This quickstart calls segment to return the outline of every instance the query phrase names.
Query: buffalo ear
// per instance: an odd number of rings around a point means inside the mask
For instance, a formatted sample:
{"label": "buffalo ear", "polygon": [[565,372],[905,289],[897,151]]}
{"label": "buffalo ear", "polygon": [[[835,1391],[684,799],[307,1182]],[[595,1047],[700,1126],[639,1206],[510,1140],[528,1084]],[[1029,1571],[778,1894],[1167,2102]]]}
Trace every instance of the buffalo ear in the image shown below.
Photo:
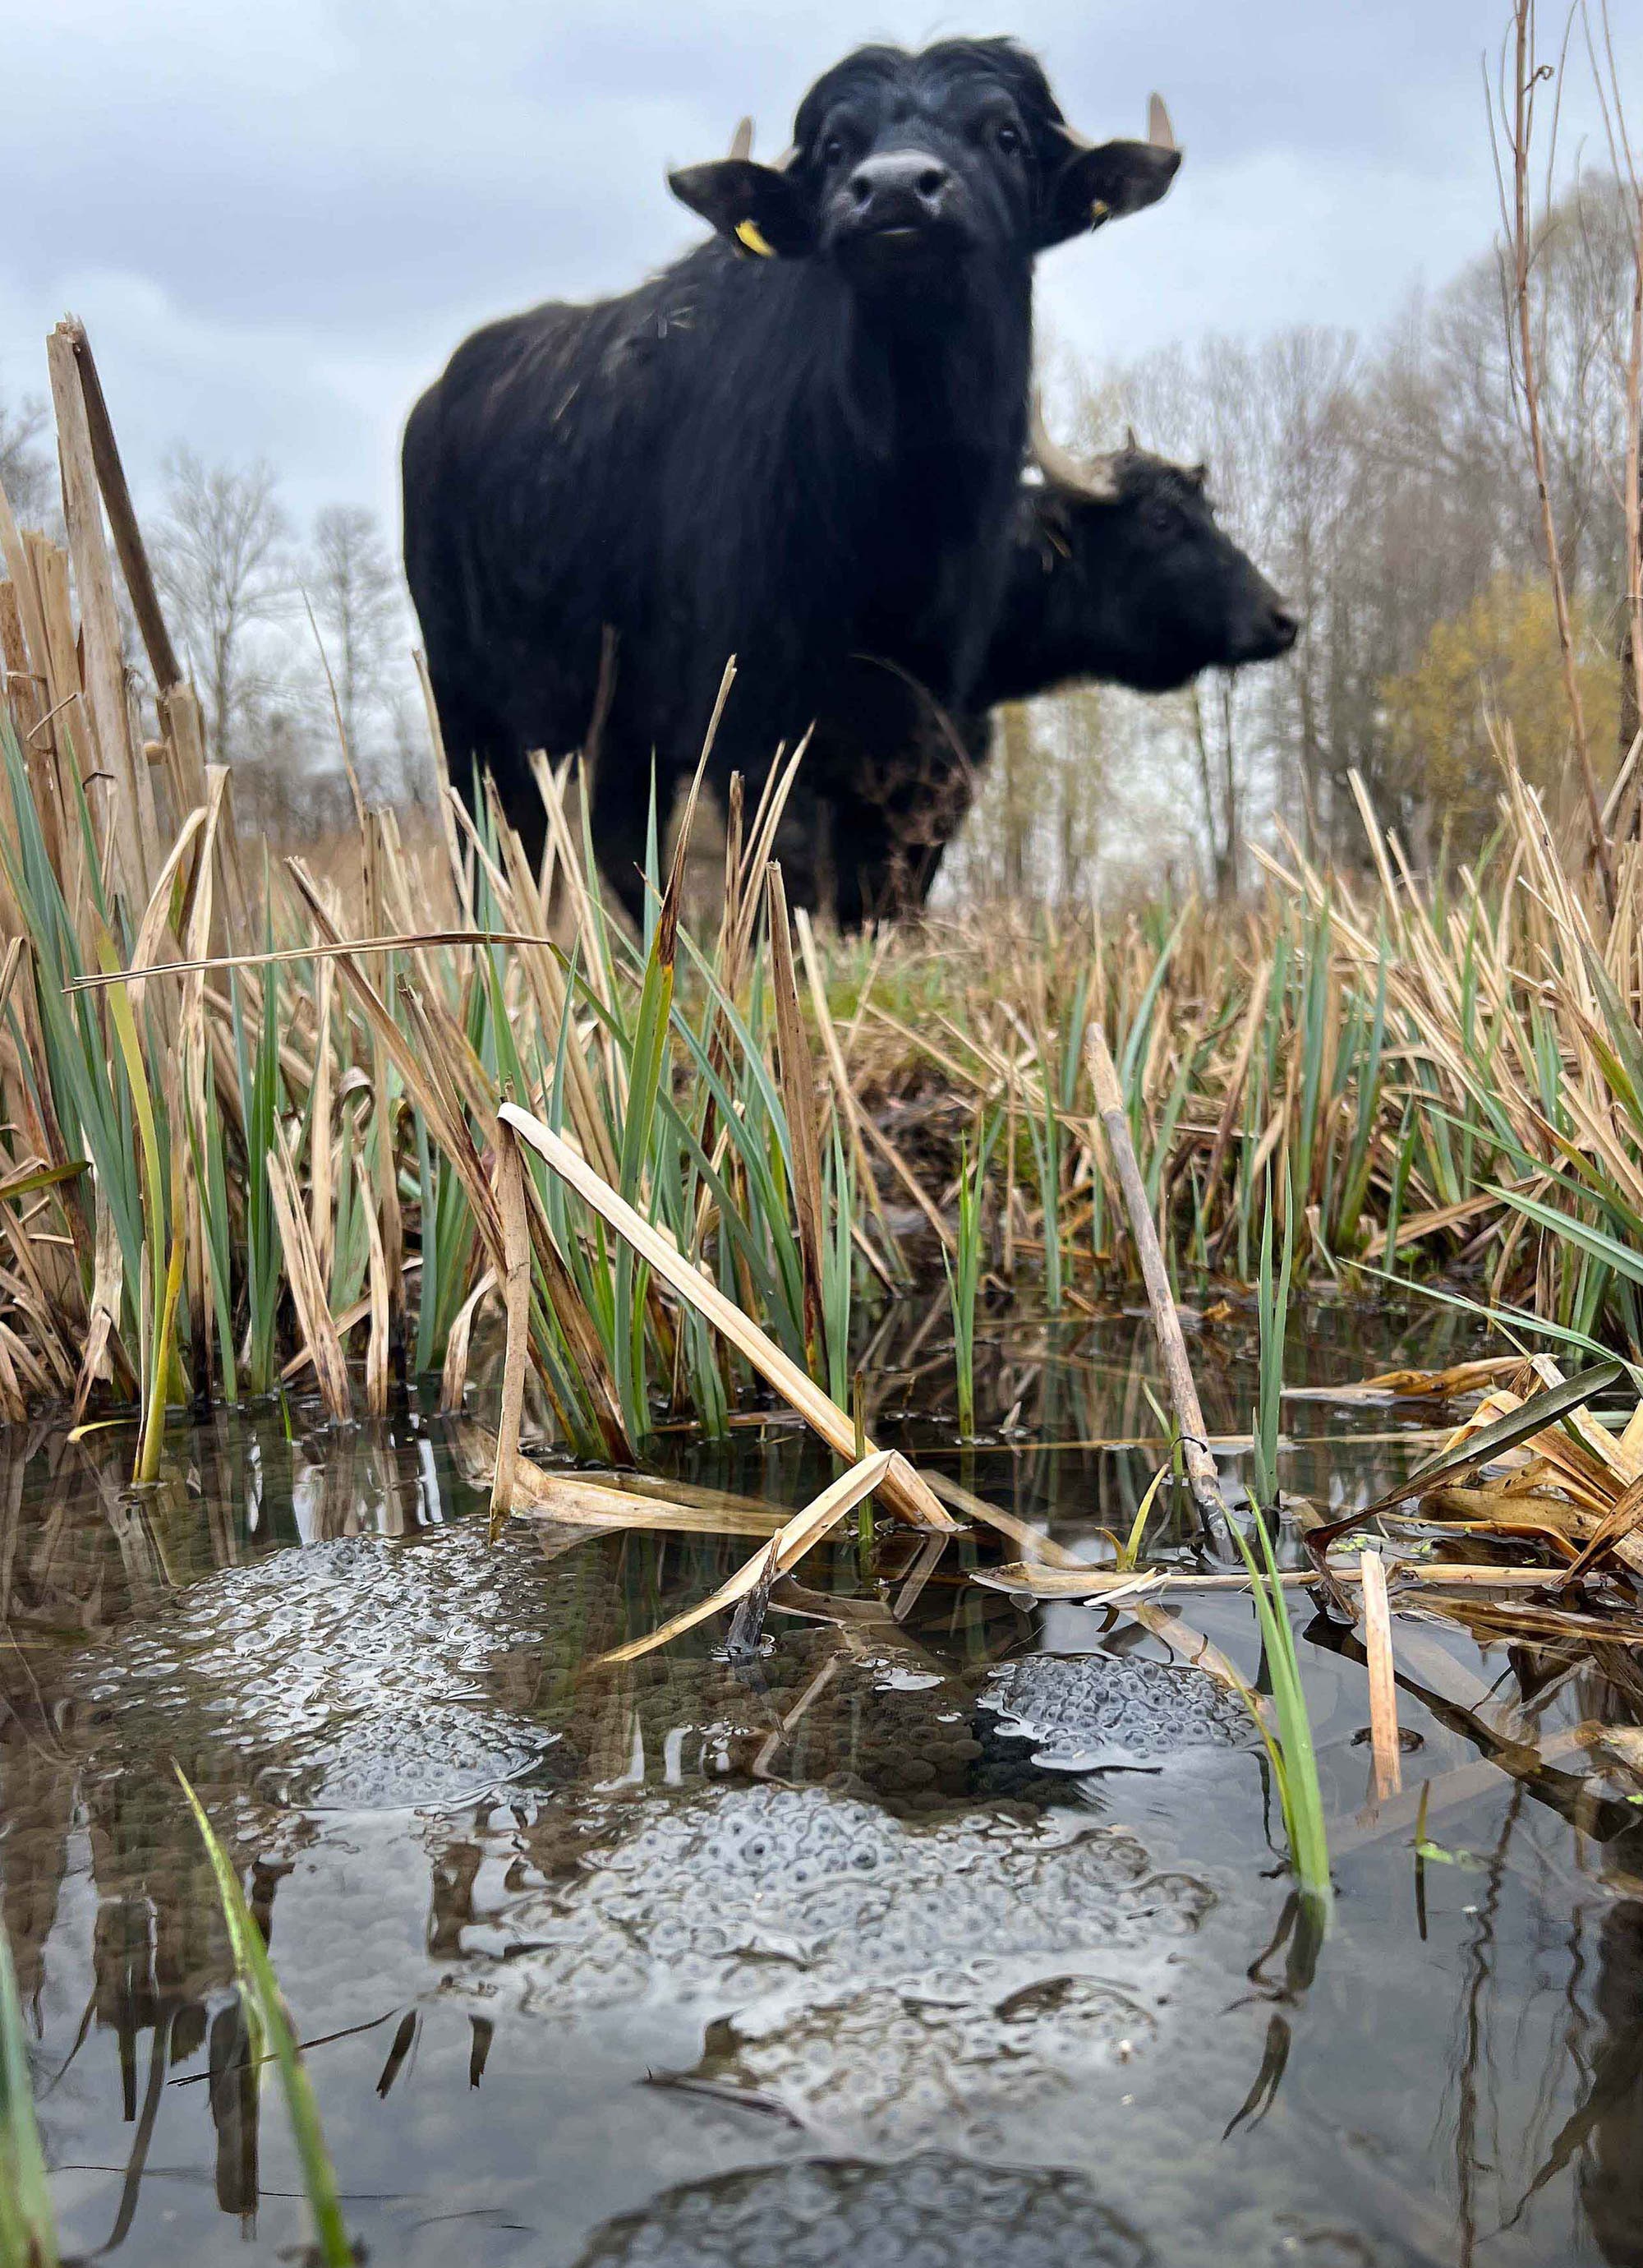
{"label": "buffalo ear", "polygon": [[786,173],[739,156],[682,168],[667,176],[672,194],[725,236],[752,254],[798,258],[814,248],[814,226],[796,184]]}
{"label": "buffalo ear", "polygon": [[1160,199],[1168,189],[1180,164],[1180,151],[1152,143],[1116,141],[1077,150],[1049,180],[1038,240],[1040,248],[1053,246],[1077,233],[1141,210]]}

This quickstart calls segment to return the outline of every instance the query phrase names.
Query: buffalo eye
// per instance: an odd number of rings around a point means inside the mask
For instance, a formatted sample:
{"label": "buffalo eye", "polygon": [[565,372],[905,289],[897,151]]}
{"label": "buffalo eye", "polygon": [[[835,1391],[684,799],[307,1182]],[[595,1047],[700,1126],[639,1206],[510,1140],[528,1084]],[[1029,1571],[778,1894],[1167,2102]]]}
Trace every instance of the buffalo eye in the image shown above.
{"label": "buffalo eye", "polygon": [[837,136],[828,137],[822,146],[821,156],[824,166],[829,168],[834,167],[841,162],[844,153],[842,142]]}
{"label": "buffalo eye", "polygon": [[1023,137],[1017,128],[1007,122],[998,128],[996,135],[996,145],[1000,151],[1007,155],[1015,155],[1023,148]]}

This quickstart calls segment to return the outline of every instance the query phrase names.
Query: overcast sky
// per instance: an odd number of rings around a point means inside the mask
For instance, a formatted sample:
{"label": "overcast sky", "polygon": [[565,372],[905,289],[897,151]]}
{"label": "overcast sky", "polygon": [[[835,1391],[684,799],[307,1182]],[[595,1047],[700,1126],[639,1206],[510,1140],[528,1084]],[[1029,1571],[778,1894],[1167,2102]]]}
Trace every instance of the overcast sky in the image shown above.
{"label": "overcast sky", "polygon": [[[0,395],[44,393],[43,332],[66,310],[87,321],[135,483],[150,493],[166,446],[183,438],[209,456],[268,458],[301,515],[330,500],[361,500],[394,515],[397,434],[410,401],[476,321],[540,298],[620,291],[690,244],[700,225],[667,195],[666,166],[722,153],[738,114],[756,116],[760,155],[784,147],[796,101],[817,73],[860,40],[1009,31],[1039,53],[1069,120],[1092,137],[1142,132],[1148,90],[1164,92],[1187,158],[1170,196],[1156,210],[1048,254],[1039,267],[1039,309],[1054,333],[1097,361],[1213,328],[1249,333],[1297,320],[1375,328],[1418,281],[1439,284],[1487,240],[1496,216],[1479,60],[1498,48],[1506,0],[1016,0],[1008,11],[950,18],[912,0],[693,0],[689,9],[610,0],[0,0],[0,48],[7,76],[0,260]],[[1643,124],[1643,4],[1610,0],[1636,129]],[[1571,70],[1565,142],[1598,132],[1583,65]]]}

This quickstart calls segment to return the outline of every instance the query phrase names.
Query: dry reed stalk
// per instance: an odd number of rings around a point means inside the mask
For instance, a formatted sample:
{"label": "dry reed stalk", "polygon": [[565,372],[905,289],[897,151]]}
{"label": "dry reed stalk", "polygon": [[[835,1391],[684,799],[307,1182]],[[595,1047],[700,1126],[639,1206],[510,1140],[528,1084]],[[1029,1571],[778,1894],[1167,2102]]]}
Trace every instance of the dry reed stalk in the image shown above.
{"label": "dry reed stalk", "polygon": [[63,506],[79,603],[86,703],[100,762],[113,795],[92,799],[104,810],[108,844],[135,896],[144,896],[158,856],[158,831],[148,767],[130,733],[118,612],[102,515],[99,487],[75,344],[75,327],[62,323],[48,340],[48,360],[56,423]]}
{"label": "dry reed stalk", "polygon": [[111,1344],[116,1343],[123,1285],[123,1256],[113,1212],[104,1194],[99,1189],[96,1201],[95,1263],[92,1292],[88,1307],[84,1350],[72,1405],[73,1424],[81,1423],[92,1390],[99,1381],[112,1376]]}
{"label": "dry reed stalk", "polygon": [[[848,1130],[860,1188],[876,1215],[878,1232],[898,1272],[907,1273],[897,1241],[891,1230],[867,1150],[863,1114],[849,1075],[828,1004],[825,987],[808,910],[799,908],[795,919],[811,1005],[836,1105]],[[950,1233],[915,1180],[912,1182],[928,1217],[945,1241],[950,1242]]]}
{"label": "dry reed stalk", "polygon": [[[212,1066],[205,1025],[205,988],[203,974],[194,973],[182,979],[178,1032],[183,1111],[190,1139],[191,1172],[188,1182],[188,1223],[190,1303],[197,1336],[196,1391],[209,1394],[210,1381],[209,1336],[217,1327],[215,1303],[208,1295],[208,1262],[199,1180],[209,1154],[209,1108]],[[205,776],[204,821],[195,864],[191,900],[180,941],[184,957],[199,958],[209,946],[215,913],[218,847],[229,790],[227,768],[209,767]]]}
{"label": "dry reed stalk", "polygon": [[[671,1243],[618,1196],[561,1137],[520,1106],[504,1102],[497,1115],[595,1210],[679,1297],[697,1309],[840,1457],[854,1456],[857,1439],[852,1421],[765,1333],[688,1262]],[[954,1525],[928,1484],[899,1453],[891,1453],[882,1492],[892,1508],[915,1526],[950,1531]]]}
{"label": "dry reed stalk", "polygon": [[1331,1822],[1331,1851],[1338,1857],[1397,1837],[1411,1841],[1419,1824],[1499,1792],[1501,1772],[1527,1782],[1600,1744],[1604,1727],[1589,1720],[1551,1734],[1536,1747],[1494,1749],[1489,1756],[1457,1767],[1437,1780],[1423,1783],[1419,1791],[1401,1794],[1379,1807],[1373,1815]]}
{"label": "dry reed stalk", "polygon": [[[372,1047],[375,1207],[387,1285],[391,1333],[396,1348],[403,1344],[405,1311],[403,1223],[399,1196],[397,1123],[393,1104],[389,1051],[374,1035]],[[381,932],[384,924],[385,866],[392,854],[378,814],[364,814],[361,836],[364,865],[364,909],[367,931]]]}
{"label": "dry reed stalk", "polygon": [[356,1149],[353,1161],[367,1235],[370,1325],[365,1363],[366,1403],[368,1414],[374,1418],[386,1417],[389,1406],[391,1310],[387,1263],[372,1196],[371,1180],[363,1157]]}
{"label": "dry reed stalk", "polygon": [[749,1595],[761,1583],[788,1571],[867,1497],[887,1485],[897,1453],[875,1452],[860,1460],[782,1526],[768,1546],[708,1597],[669,1620],[648,1636],[605,1653],[591,1666],[597,1668],[617,1665],[642,1656]]}
{"label": "dry reed stalk", "polygon": [[158,694],[163,698],[182,681],[182,672],[169,635],[125,475],[101,382],[84,325],[70,317],[58,328],[74,358],[79,381],[91,453],[128,596]]}
{"label": "dry reed stalk", "polygon": [[[1026,1549],[1032,1565],[1023,1563],[1021,1572],[1031,1577],[1041,1568],[1046,1575],[1080,1580],[1107,1571],[1090,1571],[1072,1554],[1015,1514],[983,1498],[946,1476],[932,1473],[928,1476],[934,1490],[950,1508],[1001,1534]],[[1203,1634],[1178,1616],[1127,1588],[1121,1601],[1126,1614],[1163,1641],[1183,1663],[1199,1669],[1247,1702],[1251,1690],[1226,1655]],[[1003,1589],[1010,1587],[996,1579],[1009,1571],[1000,1569],[972,1579]],[[1263,1695],[1255,1699],[1263,1721],[1271,1721],[1271,1705]],[[1098,1601],[1104,1606],[1113,1602],[1111,1593]]]}
{"label": "dry reed stalk", "polygon": [[1565,1574],[1565,1582],[1577,1582],[1610,1551],[1620,1556],[1623,1547],[1632,1541],[1639,1526],[1643,1524],[1643,1480],[1635,1480],[1630,1484],[1611,1510],[1604,1516]]}
{"label": "dry reed stalk", "polygon": [[1133,1147],[1116,1070],[1100,1020],[1093,1018],[1086,1032],[1086,1054],[1098,1114],[1125,1196],[1131,1229],[1140,1256],[1153,1322],[1182,1444],[1184,1461],[1193,1499],[1206,1525],[1227,1520],[1217,1468],[1207,1447],[1207,1429],[1163,1258]]}
{"label": "dry reed stalk", "polygon": [[[1133,1584],[1137,1572],[1151,1580],[1160,1592],[1242,1593],[1253,1588],[1247,1572],[1201,1574],[1169,1568],[1123,1572],[1088,1566],[1081,1571],[1020,1562],[1005,1564],[974,1575],[972,1580],[1023,1598],[1083,1600],[1098,1606],[1111,1594],[1123,1595]],[[1392,1570],[1397,1580],[1422,1589],[1512,1592],[1557,1588],[1564,1577],[1550,1569],[1498,1566],[1478,1562],[1398,1560]],[[1277,1579],[1284,1589],[1316,1588],[1324,1579],[1317,1570],[1286,1570]],[[1362,1582],[1358,1568],[1331,1561],[1324,1572],[1330,1580],[1353,1587]]]}
{"label": "dry reed stalk", "polygon": [[[181,957],[154,962],[142,972],[146,976],[256,970],[264,968],[321,964],[344,958],[371,957],[426,949],[429,947],[549,946],[550,939],[503,931],[431,929],[347,939],[336,929],[335,891],[308,876],[304,888],[315,892],[314,902],[324,910],[332,932],[327,941],[209,956]],[[66,992],[92,991],[128,981],[128,970],[88,971],[69,981]],[[291,1058],[299,1072],[307,1070],[298,1058]]]}
{"label": "dry reed stalk", "polygon": [[6,1327],[0,1325],[0,1414],[8,1423],[20,1425],[26,1422],[28,1415],[28,1401],[18,1374],[13,1351],[20,1351],[20,1344]]}
{"label": "dry reed stalk", "polygon": [[500,1276],[505,1270],[500,1219],[487,1178],[456,1101],[440,1080],[437,1064],[426,1062],[396,1023],[364,971],[350,945],[339,935],[317,885],[300,859],[291,858],[285,864],[323,943],[335,950],[336,962],[364,1013],[366,1024],[400,1073],[408,1093],[424,1115],[433,1138],[459,1173],[490,1263]]}
{"label": "dry reed stalk", "polygon": [[792,1514],[778,1507],[722,1508],[685,1502],[665,1495],[640,1494],[573,1475],[547,1471],[522,1457],[517,1460],[511,1488],[511,1509],[516,1514],[525,1513],[560,1524],[603,1530],[637,1530],[718,1536],[774,1537],[788,1525]]}
{"label": "dry reed stalk", "polygon": [[1221,1113],[1205,1176],[1207,1186],[1215,1188],[1233,1136],[1262,1020],[1265,1012],[1273,973],[1271,956],[1263,960],[1255,983],[1251,990],[1238,1046],[1227,1081]]}
{"label": "dry reed stalk", "polygon": [[800,1007],[792,946],[791,927],[781,866],[774,860],[766,868],[767,924],[775,1017],[777,1065],[789,1136],[793,1170],[792,1198],[796,1219],[803,1277],[805,1342],[813,1370],[818,1361],[825,1301],[823,1269],[827,1228],[817,1131],[815,1078]]}
{"label": "dry reed stalk", "polygon": [[335,972],[328,955],[319,961],[316,968],[314,1074],[311,1094],[309,1138],[311,1231],[322,1270],[328,1278],[332,1256],[334,1208],[333,1188],[333,1068],[332,1034]]}
{"label": "dry reed stalk", "polygon": [[1379,1553],[1367,1549],[1359,1557],[1368,1666],[1373,1759],[1376,1799],[1383,1801],[1402,1791],[1401,1757],[1391,1626],[1383,1562]]}
{"label": "dry reed stalk", "polygon": [[344,1354],[332,1314],[283,1135],[275,1120],[275,1141],[266,1160],[266,1171],[285,1257],[287,1276],[305,1338],[312,1353],[317,1381],[328,1415],[340,1423],[352,1415],[352,1397]]}
{"label": "dry reed stalk", "polygon": [[518,1138],[505,1122],[497,1128],[497,1200],[502,1234],[503,1263],[501,1276],[507,1325],[506,1350],[490,1511],[491,1533],[494,1540],[504,1514],[512,1507],[529,1339],[529,1309],[531,1289],[531,1244],[526,1204],[525,1171]]}
{"label": "dry reed stalk", "polygon": [[[506,885],[492,884],[516,916],[517,935],[510,946],[533,991],[542,1033],[563,1035],[568,1116],[580,1145],[605,1177],[614,1182],[620,1175],[617,1149],[596,1088],[578,1018],[554,948],[545,942],[549,926],[546,907],[516,830],[508,823],[492,789],[488,806],[507,875]],[[476,858],[484,856],[476,835],[473,844]]]}
{"label": "dry reed stalk", "polygon": [[472,1328],[480,1306],[497,1287],[494,1273],[487,1269],[458,1309],[449,1333],[442,1373],[439,1406],[442,1413],[451,1414],[462,1409],[466,1397]]}

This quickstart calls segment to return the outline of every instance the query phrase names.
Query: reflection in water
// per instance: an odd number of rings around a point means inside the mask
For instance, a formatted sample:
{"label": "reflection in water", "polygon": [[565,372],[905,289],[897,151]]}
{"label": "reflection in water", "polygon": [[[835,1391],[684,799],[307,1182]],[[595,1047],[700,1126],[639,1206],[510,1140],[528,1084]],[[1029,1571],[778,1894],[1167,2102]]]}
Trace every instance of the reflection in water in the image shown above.
{"label": "reflection in water", "polygon": [[994,2268],[1001,2262],[1053,2268],[1150,2268],[1155,2257],[1138,2235],[1108,2212],[1093,2183],[1067,2173],[985,2169],[932,2154],[887,2168],[844,2159],[728,2177],[667,2192],[642,2213],[610,2223],[583,2255],[580,2268],[843,2268],[863,2261],[916,2261],[921,2268]]}
{"label": "reflection in water", "polygon": [[1600,1923],[1595,2004],[1603,2029],[1596,2040],[1582,2099],[1553,2146],[1537,2180],[1542,2185],[1579,2155],[1581,2198],[1606,2261],[1618,2268],[1636,2268],[1643,2259],[1643,1904],[1630,1898],[1617,1903]]}
{"label": "reflection in water", "polygon": [[[1317,1901],[1293,1889],[1286,1898],[1276,1933],[1247,1973],[1263,1999],[1276,2004],[1269,2019],[1260,2065],[1251,2089],[1223,2132],[1223,2141],[1243,2124],[1262,2120],[1275,2102],[1287,2069],[1293,2038],[1292,2010],[1297,2009],[1315,1981],[1325,1937],[1325,1920]],[[1281,1974],[1275,1973],[1274,1966],[1280,1954],[1284,1956]]]}
{"label": "reflection in water", "polygon": [[[353,2223],[378,2263],[807,2261],[1343,2263],[1643,2262],[1643,1905],[1628,1886],[1643,1874],[1627,1778],[1595,1775],[1577,1750],[1532,1788],[1485,1771],[1441,1815],[1452,1863],[1426,1860],[1428,1942],[1415,1934],[1408,1834],[1342,1836],[1339,1921],[1324,1948],[1274,1869],[1263,1814],[1264,1762],[1213,1695],[1188,1691],[1122,1613],[1023,1609],[962,1579],[978,1548],[886,1535],[867,1592],[853,1546],[814,1556],[772,1609],[765,1648],[744,1665],[715,1658],[714,1632],[612,1671],[586,1663],[710,1589],[748,1555],[747,1539],[510,1529],[493,1553],[447,1428],[413,1408],[385,1425],[307,1432],[275,1409],[180,1431],[162,1485],[138,1498],[123,1486],[129,1435],[19,1432],[0,1446],[0,1898],[34,2036],[35,2081],[72,2243],[170,2268],[218,2259],[223,2215],[269,2261],[300,2238],[287,2136],[253,2066],[205,1859],[169,1767],[174,1755],[202,1790],[253,1899],[303,2033]],[[871,1423],[1082,1550],[1129,1531],[1158,1452],[1101,1446],[1154,1435],[1144,1321],[1026,1328],[987,1341],[986,1395],[1015,1430],[972,1451],[912,1411],[949,1390],[939,1307],[886,1322]],[[1437,1786],[1476,1766],[1478,1710],[1445,1698],[1434,1656],[1488,1689],[1501,1739],[1643,1714],[1637,1668],[1432,1626],[1404,1708]],[[1335,1409],[1294,1403],[1290,1484],[1333,1506],[1379,1491],[1410,1461],[1427,1412]],[[831,1475],[826,1457],[780,1422],[722,1448],[673,1443],[678,1477],[796,1503]],[[1354,1820],[1362,1802],[1362,1672],[1333,1634],[1303,1648],[1333,1809]],[[1454,1322],[1361,1352],[1361,1320],[1324,1309],[1298,1340],[1291,1375],[1309,1383],[1469,1352]],[[1211,1429],[1243,1432],[1254,1388],[1249,1318],[1200,1334],[1199,1372]],[[1253,1669],[1248,1604],[1221,1598],[1200,1610],[1210,1636]],[[1192,1521],[1162,1496],[1147,1555],[1197,1557]]]}
{"label": "reflection in water", "polygon": [[1478,2240],[1478,2184],[1485,2150],[1491,2168],[1496,2163],[1495,2143],[1500,2120],[1500,2075],[1495,2066],[1489,2003],[1495,1980],[1495,1962],[1507,1855],[1524,1802],[1521,1787],[1515,1786],[1493,1850],[1488,1853],[1480,1896],[1467,1910],[1472,1924],[1466,1934],[1452,2077],[1455,2093],[1454,2125],[1461,2268],[1472,2268]]}

